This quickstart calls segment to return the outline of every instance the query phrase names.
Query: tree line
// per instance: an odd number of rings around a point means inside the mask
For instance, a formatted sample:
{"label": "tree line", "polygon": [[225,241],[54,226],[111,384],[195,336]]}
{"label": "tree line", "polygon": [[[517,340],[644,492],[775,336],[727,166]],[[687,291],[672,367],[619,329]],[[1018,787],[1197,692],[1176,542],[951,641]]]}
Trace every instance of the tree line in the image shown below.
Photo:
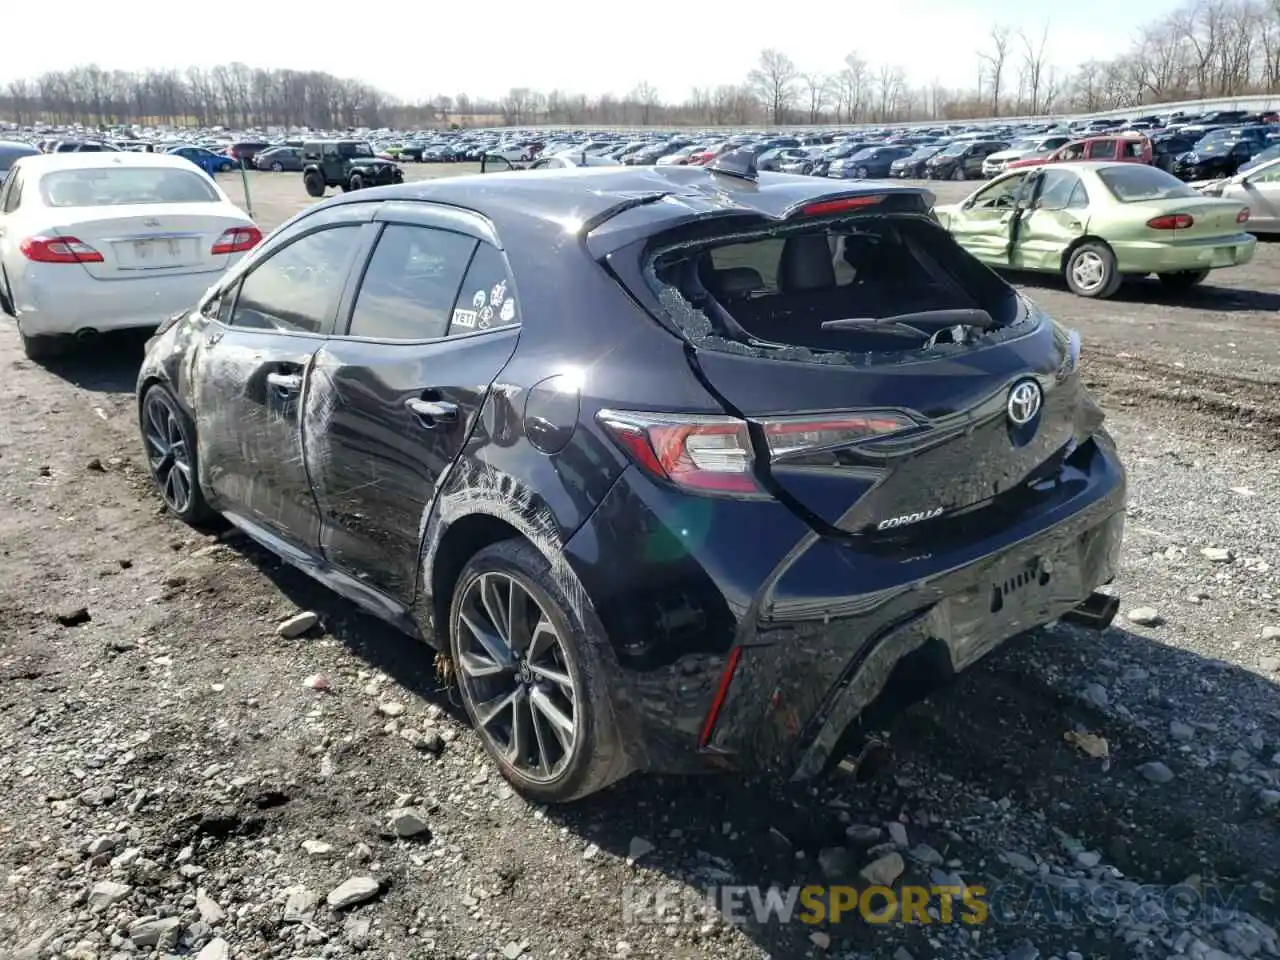
{"label": "tree line", "polygon": [[418,103],[404,102],[364,82],[319,71],[254,68],[238,62],[208,69],[120,71],[88,65],[10,81],[0,91],[0,117],[23,125],[80,123],[86,125],[153,124],[241,129],[274,127],[322,129],[556,124],[697,126],[938,121],[1083,112],[1255,93],[1280,93],[1280,0],[1194,0],[1141,29],[1130,50],[1111,60],[1088,60],[1068,70],[1048,61],[1049,28],[1034,34],[995,24],[982,48],[974,52],[974,85],[964,90],[912,82],[903,67],[849,53],[835,71],[809,71],[779,49],[762,50],[755,68],[738,82],[694,89],[683,103],[665,103],[647,80],[623,95],[597,95],[516,87],[499,99],[444,94]]}

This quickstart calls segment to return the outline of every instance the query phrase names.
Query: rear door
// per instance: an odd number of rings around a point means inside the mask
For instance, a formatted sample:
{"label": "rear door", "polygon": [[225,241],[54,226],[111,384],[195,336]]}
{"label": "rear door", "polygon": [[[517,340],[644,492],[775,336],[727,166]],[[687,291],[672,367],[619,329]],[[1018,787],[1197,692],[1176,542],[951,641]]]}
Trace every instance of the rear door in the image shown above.
{"label": "rear door", "polygon": [[[322,518],[321,543],[326,560],[402,603],[413,598],[425,519],[438,479],[454,460],[475,428],[490,385],[513,353],[518,333],[519,309],[515,285],[488,224],[469,214],[419,203],[388,203],[378,216],[376,245],[335,335],[316,356],[302,418],[309,424],[306,453]],[[502,444],[504,424],[488,424],[492,442]]]}
{"label": "rear door", "polygon": [[1052,165],[1038,171],[1030,205],[1019,217],[1011,252],[1011,266],[1020,269],[1056,271],[1060,269],[1064,252],[1071,243],[1086,232],[1088,220],[1088,197],[1086,189],[1078,174],[1059,165]]}
{"label": "rear door", "polygon": [[230,286],[207,312],[216,313],[195,360],[193,376],[202,482],[216,508],[247,520],[310,556],[319,546],[319,514],[311,488],[303,444],[306,426],[300,414],[310,385],[312,359],[331,330],[359,252],[367,246],[374,204],[341,206],[306,219],[272,243],[271,249]]}

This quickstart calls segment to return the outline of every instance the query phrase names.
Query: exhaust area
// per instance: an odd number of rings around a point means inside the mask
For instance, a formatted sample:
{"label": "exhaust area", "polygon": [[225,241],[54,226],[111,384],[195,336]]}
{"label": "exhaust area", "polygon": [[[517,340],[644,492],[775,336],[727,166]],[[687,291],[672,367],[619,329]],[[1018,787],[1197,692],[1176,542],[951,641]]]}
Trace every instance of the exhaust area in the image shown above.
{"label": "exhaust area", "polygon": [[1099,630],[1103,630],[1110,626],[1115,617],[1119,607],[1119,598],[1095,591],[1080,605],[1063,615],[1060,619],[1074,624]]}

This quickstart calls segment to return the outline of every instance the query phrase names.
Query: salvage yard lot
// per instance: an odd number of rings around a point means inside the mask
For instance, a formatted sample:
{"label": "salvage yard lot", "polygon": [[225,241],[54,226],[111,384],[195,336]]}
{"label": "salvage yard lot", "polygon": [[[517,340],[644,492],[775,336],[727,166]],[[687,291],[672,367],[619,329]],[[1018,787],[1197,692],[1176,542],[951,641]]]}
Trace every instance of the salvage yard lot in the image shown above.
{"label": "salvage yard lot", "polygon": [[[132,397],[140,340],[111,341],[47,370],[24,359],[11,323],[0,327],[7,402],[0,426],[0,756],[0,869],[0,947],[106,960],[130,939],[177,938],[177,954],[219,933],[239,957],[668,957],[854,956],[927,958],[1088,956],[1275,955],[1273,887],[1280,858],[1280,589],[1280,243],[1261,243],[1252,265],[1213,274],[1202,289],[1181,297],[1143,283],[1106,302],[1080,300],[1051,278],[1014,278],[1038,303],[1084,336],[1087,377],[1108,410],[1131,473],[1130,516],[1121,576],[1122,618],[1101,635],[1061,625],[1020,639],[890,725],[895,766],[872,784],[633,778],[570,809],[536,809],[510,793],[435,677],[430,655],[241,539],[198,534],[158,512],[138,446]],[[905,827],[903,883],[996,885],[1042,876],[1048,890],[1126,891],[1125,883],[1251,885],[1251,915],[1181,925],[1151,917],[1090,925],[1025,913],[981,926],[869,924],[851,914],[834,927],[677,917],[651,925],[624,918],[624,889],[703,891],[710,885],[846,883],[900,837]],[[298,175],[249,174],[255,215],[268,230],[308,204]],[[407,841],[387,835],[388,811],[409,799],[423,807],[430,832]],[[342,914],[329,911],[324,897],[353,876],[378,881],[370,901]],[[275,625],[300,609],[317,611],[324,628],[295,640],[275,636]],[[1105,737],[1109,758],[1090,757],[1063,739],[1071,730]],[[406,165],[409,178],[458,174],[467,167]],[[977,184],[930,184],[941,203],[959,199]],[[219,177],[233,199],[241,198],[238,177]],[[309,922],[284,922],[286,901]]]}

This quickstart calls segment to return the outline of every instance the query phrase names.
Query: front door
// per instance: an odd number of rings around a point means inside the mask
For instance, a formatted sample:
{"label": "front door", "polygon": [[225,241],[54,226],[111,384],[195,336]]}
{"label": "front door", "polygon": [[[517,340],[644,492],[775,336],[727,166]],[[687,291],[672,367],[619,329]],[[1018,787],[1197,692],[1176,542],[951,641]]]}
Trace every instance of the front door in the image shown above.
{"label": "front door", "polygon": [[301,444],[301,414],[312,361],[330,332],[352,263],[366,238],[359,223],[339,223],[306,233],[268,254],[223,294],[216,308],[218,317],[206,328],[193,373],[201,479],[212,505],[223,512],[243,518],[298,547],[314,552],[319,543],[319,517]]}
{"label": "front door", "polygon": [[[424,523],[438,482],[475,431],[491,385],[514,351],[519,319],[516,293],[501,252],[484,238],[489,228],[461,213],[434,210],[423,204],[387,204],[378,219],[385,221],[353,301],[350,317],[316,357],[303,417],[307,424],[306,453],[322,518],[321,545],[327,562],[405,604],[414,597]],[[491,442],[501,443],[509,424],[485,424]]]}
{"label": "front door", "polygon": [[993,266],[1009,266],[1009,229],[1017,210],[1018,198],[1028,172],[1018,171],[997,178],[966,200],[952,216],[949,230],[958,243],[983,262]]}
{"label": "front door", "polygon": [[1280,163],[1272,163],[1260,171],[1247,173],[1247,178],[1242,187],[1232,187],[1230,194],[1231,199],[1243,199],[1250,209],[1250,217],[1243,228],[1247,230],[1251,228],[1273,233],[1280,232]]}
{"label": "front door", "polygon": [[1030,206],[1022,212],[1017,225],[1011,252],[1011,266],[1020,269],[1056,272],[1061,269],[1063,254],[1073,241],[1085,233],[1088,220],[1088,199],[1086,189],[1077,173],[1057,167],[1049,167],[1037,173]]}

